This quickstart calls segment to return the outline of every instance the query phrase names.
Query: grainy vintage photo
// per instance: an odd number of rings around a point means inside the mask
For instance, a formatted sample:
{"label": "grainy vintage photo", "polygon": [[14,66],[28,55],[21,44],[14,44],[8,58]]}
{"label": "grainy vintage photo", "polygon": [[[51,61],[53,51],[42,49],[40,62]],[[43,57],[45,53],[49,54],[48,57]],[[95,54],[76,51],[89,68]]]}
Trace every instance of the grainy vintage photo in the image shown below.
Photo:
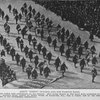
{"label": "grainy vintage photo", "polygon": [[0,88],[3,89],[100,89],[100,21],[100,0],[0,0]]}

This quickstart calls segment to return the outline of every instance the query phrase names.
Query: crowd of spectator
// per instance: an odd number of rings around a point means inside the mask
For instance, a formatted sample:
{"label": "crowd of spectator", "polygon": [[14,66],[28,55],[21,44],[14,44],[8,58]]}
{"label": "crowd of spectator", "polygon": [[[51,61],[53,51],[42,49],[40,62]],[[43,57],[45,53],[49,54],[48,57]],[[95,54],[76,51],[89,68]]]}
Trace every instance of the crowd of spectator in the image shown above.
{"label": "crowd of spectator", "polygon": [[16,80],[16,73],[9,67],[11,66],[7,66],[4,59],[0,59],[0,75],[2,82],[2,86],[3,86],[12,81]]}
{"label": "crowd of spectator", "polygon": [[48,10],[52,11],[53,12],[58,16],[61,16],[62,20],[64,20],[72,22],[72,23],[77,25],[79,28],[83,28],[85,30],[90,32],[90,34],[93,34],[100,38],[100,26],[99,28],[100,24],[100,1],[98,0],[86,0],[78,1],[80,0],[72,1],[67,0],[69,1],[54,0],[50,1],[52,0],[32,0],[36,2],[34,3],[37,3],[43,6]]}

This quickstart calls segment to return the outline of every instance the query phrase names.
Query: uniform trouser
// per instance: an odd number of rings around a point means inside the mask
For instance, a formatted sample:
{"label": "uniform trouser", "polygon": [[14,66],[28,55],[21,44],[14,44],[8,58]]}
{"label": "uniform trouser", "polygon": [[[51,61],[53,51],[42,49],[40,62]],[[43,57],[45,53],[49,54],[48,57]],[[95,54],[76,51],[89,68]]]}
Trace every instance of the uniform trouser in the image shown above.
{"label": "uniform trouser", "polygon": [[49,75],[49,73],[47,72],[45,73],[44,74],[44,75],[46,79]]}
{"label": "uniform trouser", "polygon": [[75,69],[76,67],[76,63],[74,63]]}
{"label": "uniform trouser", "polygon": [[22,65],[22,70],[24,73],[24,67],[26,67]]}
{"label": "uniform trouser", "polygon": [[18,21],[19,20],[16,20],[16,25]]}
{"label": "uniform trouser", "polygon": [[50,64],[50,61],[52,60],[48,60],[48,64]]}
{"label": "uniform trouser", "polygon": [[81,68],[81,73],[84,67],[84,65],[82,65]]}
{"label": "uniform trouser", "polygon": [[43,54],[43,58],[45,59],[46,54]]}
{"label": "uniform trouser", "polygon": [[18,66],[19,61],[20,60],[16,60]]}
{"label": "uniform trouser", "polygon": [[12,54],[12,60],[14,60],[14,56]]}
{"label": "uniform trouser", "polygon": [[79,58],[81,58],[81,55],[79,55]]}
{"label": "uniform trouser", "polygon": [[92,76],[92,82],[94,82],[94,78],[97,76],[93,75]]}
{"label": "uniform trouser", "polygon": [[25,53],[26,58],[27,58],[27,54],[29,53]]}
{"label": "uniform trouser", "polygon": [[22,35],[23,40],[24,39],[24,35]]}
{"label": "uniform trouser", "polygon": [[35,68],[37,68],[37,65],[39,64],[35,64]]}
{"label": "uniform trouser", "polygon": [[31,43],[31,41],[29,41],[29,46]]}
{"label": "uniform trouser", "polygon": [[40,50],[39,53],[40,55]]}
{"label": "uniform trouser", "polygon": [[42,75],[43,70],[40,68],[40,75]]}
{"label": "uniform trouser", "polygon": [[32,58],[29,57],[31,63]]}
{"label": "uniform trouser", "polygon": [[27,73],[28,77],[29,80],[31,73]]}
{"label": "uniform trouser", "polygon": [[64,75],[65,71],[62,72],[62,77],[64,77]]}
{"label": "uniform trouser", "polygon": [[55,52],[55,48],[56,48],[54,45],[54,50]]}
{"label": "uniform trouser", "polygon": [[56,67],[56,71],[58,71],[58,67],[60,66],[55,65]]}
{"label": "uniform trouser", "polygon": [[21,53],[23,48],[24,47],[21,47]]}
{"label": "uniform trouser", "polygon": [[19,43],[17,43],[18,49],[19,47]]}
{"label": "uniform trouser", "polygon": [[19,31],[18,29],[18,33],[19,35]]}
{"label": "uniform trouser", "polygon": [[61,57],[63,53],[61,51]]}

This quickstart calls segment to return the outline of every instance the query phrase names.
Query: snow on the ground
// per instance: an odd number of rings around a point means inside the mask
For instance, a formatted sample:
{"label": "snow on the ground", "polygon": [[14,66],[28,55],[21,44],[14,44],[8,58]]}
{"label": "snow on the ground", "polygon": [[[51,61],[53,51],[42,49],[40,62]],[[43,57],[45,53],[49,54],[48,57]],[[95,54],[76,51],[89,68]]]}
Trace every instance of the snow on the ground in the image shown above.
{"label": "snow on the ground", "polygon": [[[99,67],[100,64],[97,65],[98,71],[98,75],[95,80],[97,82],[93,83],[91,81],[91,75],[90,71],[92,67],[93,66],[86,66],[84,72],[82,73],[80,73],[79,65],[77,69],[74,68],[73,63],[66,61],[66,59],[65,57],[61,57],[59,52],[55,52],[52,47],[48,47],[48,45],[45,41],[41,41],[39,37],[38,36],[37,40],[47,47],[49,51],[50,51],[55,55],[53,56],[57,56],[59,55],[62,61],[65,61],[69,69],[66,71],[65,76],[67,77],[62,78],[55,82],[50,84],[43,88],[52,89],[50,88],[58,89],[75,88],[79,89],[80,88],[100,88],[100,72]],[[60,23],[62,27],[63,26],[67,28],[66,29],[68,28],[70,31],[75,33],[76,36],[80,35],[82,37],[82,41],[88,40],[89,42],[88,36],[89,38],[89,36],[88,32],[79,30],[77,26],[72,24],[73,23],[67,22],[62,21],[60,17],[58,17],[53,13],[49,11],[47,11],[42,7],[40,5],[36,5],[33,1],[23,0],[0,0],[0,7],[8,14],[9,14],[10,18],[10,23],[9,21],[11,28],[11,32],[10,37],[8,37],[3,28],[3,26],[2,26],[5,21],[2,21],[0,18],[0,33],[2,33],[8,40],[11,44],[11,45],[15,47],[17,51],[21,55],[25,57],[24,53],[20,52],[20,49],[18,49],[15,40],[16,36],[18,35],[16,29],[16,25],[12,15],[8,13],[8,11],[7,7],[9,3],[11,3],[13,7],[17,8],[19,11],[22,5],[23,5],[24,1],[29,5],[31,4],[36,10],[41,12],[41,13],[46,15],[46,16],[51,18],[55,24]],[[17,88],[11,84],[24,84],[28,81],[31,81],[27,79],[27,77],[26,73],[23,73],[20,66],[17,66],[15,61],[13,61],[12,63],[11,58],[8,54],[7,57],[4,57],[7,63],[11,65],[11,69],[12,68],[17,72],[18,82],[17,81],[7,85],[5,88],[9,87],[10,88]],[[54,67],[55,66],[51,65],[52,73],[51,77],[57,77],[61,76],[61,74],[60,72],[56,72]],[[97,50],[98,53],[100,48],[100,47],[99,43],[93,42],[94,43],[90,43],[90,46],[94,44],[96,46]],[[24,40],[25,44],[29,45],[28,44],[27,40]],[[100,43],[100,40],[96,38],[95,41],[99,41]],[[29,64],[29,59],[27,59],[27,64]],[[41,57],[40,55],[41,60],[43,59],[41,54]],[[0,47],[0,51],[2,48],[3,47]],[[34,66],[34,65],[32,62],[31,64]],[[22,21],[21,24],[24,24]],[[31,46],[28,47],[32,48]],[[27,38],[27,36],[24,37]],[[54,36],[51,37],[54,38]],[[22,80],[23,78],[24,82]],[[34,34],[33,32],[32,34]],[[22,26],[23,28],[23,25]]]}

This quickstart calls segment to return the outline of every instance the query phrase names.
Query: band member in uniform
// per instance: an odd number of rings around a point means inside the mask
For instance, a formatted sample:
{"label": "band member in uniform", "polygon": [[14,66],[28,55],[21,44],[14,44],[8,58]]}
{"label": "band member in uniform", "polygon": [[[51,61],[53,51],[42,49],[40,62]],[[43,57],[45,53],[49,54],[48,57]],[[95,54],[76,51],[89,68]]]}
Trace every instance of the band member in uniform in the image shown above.
{"label": "band member in uniform", "polygon": [[32,78],[36,79],[38,76],[37,70],[34,68],[33,69],[31,72]]}
{"label": "band member in uniform", "polygon": [[64,44],[61,44],[60,48],[59,49],[60,53],[61,51],[61,57],[64,52]]}
{"label": "band member in uniform", "polygon": [[46,56],[46,58],[48,59],[48,63],[49,65],[52,58],[52,54],[53,53],[49,52],[48,53]]}
{"label": "band member in uniform", "polygon": [[9,20],[9,16],[6,14],[5,16],[6,22],[7,24]]}
{"label": "band member in uniform", "polygon": [[43,75],[44,65],[46,62],[46,60],[44,60],[44,61],[39,63],[38,66],[40,73],[40,75]]}
{"label": "band member in uniform", "polygon": [[37,54],[34,58],[35,60],[34,59],[35,67],[36,69],[39,62],[39,58]]}
{"label": "band member in uniform", "polygon": [[47,64],[44,68],[44,71],[43,71],[45,78],[47,78],[51,72],[49,67],[48,66]]}
{"label": "band member in uniform", "polygon": [[62,73],[62,77],[64,77],[65,70],[68,69],[68,68],[65,63],[64,61],[60,67],[60,69]]}
{"label": "band member in uniform", "polygon": [[28,36],[29,46],[31,44],[32,40],[32,35],[30,33]]}
{"label": "band member in uniform", "polygon": [[42,48],[43,58],[45,59],[47,51],[46,47],[45,46]]}
{"label": "band member in uniform", "polygon": [[71,52],[72,51],[68,48],[66,51],[66,59],[68,60],[70,56]]}
{"label": "band member in uniform", "polygon": [[22,71],[24,72],[24,69],[26,65],[26,61],[24,57],[23,57],[20,62],[20,63],[22,67]]}
{"label": "band member in uniform", "polygon": [[17,36],[16,39],[17,45],[19,49],[19,47],[21,37],[19,36]]}
{"label": "band member in uniform", "polygon": [[12,60],[14,60],[15,54],[15,49],[13,47],[10,51],[10,54],[12,58]]}
{"label": "band member in uniform", "polygon": [[5,56],[5,52],[2,48],[1,54],[1,58],[3,56]]}
{"label": "band member in uniform", "polygon": [[55,48],[57,47],[57,42],[56,38],[52,41],[52,45],[54,46],[54,50],[55,52]]}
{"label": "band member in uniform", "polygon": [[78,62],[78,57],[79,56],[75,55],[74,54],[73,61],[75,68],[77,68],[76,65]]}
{"label": "band member in uniform", "polygon": [[85,58],[81,59],[80,63],[80,67],[81,73],[83,71],[84,67],[85,65],[86,67],[85,59],[83,59]]}
{"label": "band member in uniform", "polygon": [[39,55],[42,49],[42,44],[40,43],[37,45],[37,49],[39,53]]}
{"label": "band member in uniform", "polygon": [[98,64],[98,61],[96,57],[95,55],[92,59],[92,63],[94,67],[96,64],[97,62]]}
{"label": "band member in uniform", "polygon": [[88,41],[85,41],[84,46],[87,51],[89,45]]}
{"label": "band member in uniform", "polygon": [[26,74],[27,72],[28,79],[30,79],[32,68],[31,69],[30,64],[26,69]]}
{"label": "band member in uniform", "polygon": [[30,61],[30,63],[33,57],[33,51],[31,50],[29,50],[28,54]]}
{"label": "band member in uniform", "polygon": [[18,16],[19,21],[21,21],[22,17],[22,14],[20,12]]}
{"label": "band member in uniform", "polygon": [[97,71],[94,67],[91,72],[92,74],[92,82],[94,82],[94,80],[97,75]]}
{"label": "band member in uniform", "polygon": [[15,55],[15,59],[18,66],[20,62],[20,55],[18,53]]}
{"label": "band member in uniform", "polygon": [[36,38],[35,37],[32,39],[33,47],[35,49],[37,42]]}
{"label": "band member in uniform", "polygon": [[16,28],[18,32],[18,35],[21,30],[21,27],[18,23],[16,27]]}
{"label": "band member in uniform", "polygon": [[28,50],[29,50],[28,46],[26,45],[24,49],[25,55],[27,59],[28,54]]}
{"label": "band member in uniform", "polygon": [[81,45],[78,49],[79,58],[81,58],[83,51],[83,47]]}
{"label": "band member in uniform", "polygon": [[48,46],[49,44],[49,47],[52,41],[52,39],[50,35],[47,37]]}
{"label": "band member in uniform", "polygon": [[10,3],[7,8],[8,8],[10,13],[11,13],[12,7]]}
{"label": "band member in uniform", "polygon": [[61,61],[59,57],[58,57],[55,59],[55,63],[54,64],[56,68],[56,71],[58,71],[58,69],[61,63]]}

